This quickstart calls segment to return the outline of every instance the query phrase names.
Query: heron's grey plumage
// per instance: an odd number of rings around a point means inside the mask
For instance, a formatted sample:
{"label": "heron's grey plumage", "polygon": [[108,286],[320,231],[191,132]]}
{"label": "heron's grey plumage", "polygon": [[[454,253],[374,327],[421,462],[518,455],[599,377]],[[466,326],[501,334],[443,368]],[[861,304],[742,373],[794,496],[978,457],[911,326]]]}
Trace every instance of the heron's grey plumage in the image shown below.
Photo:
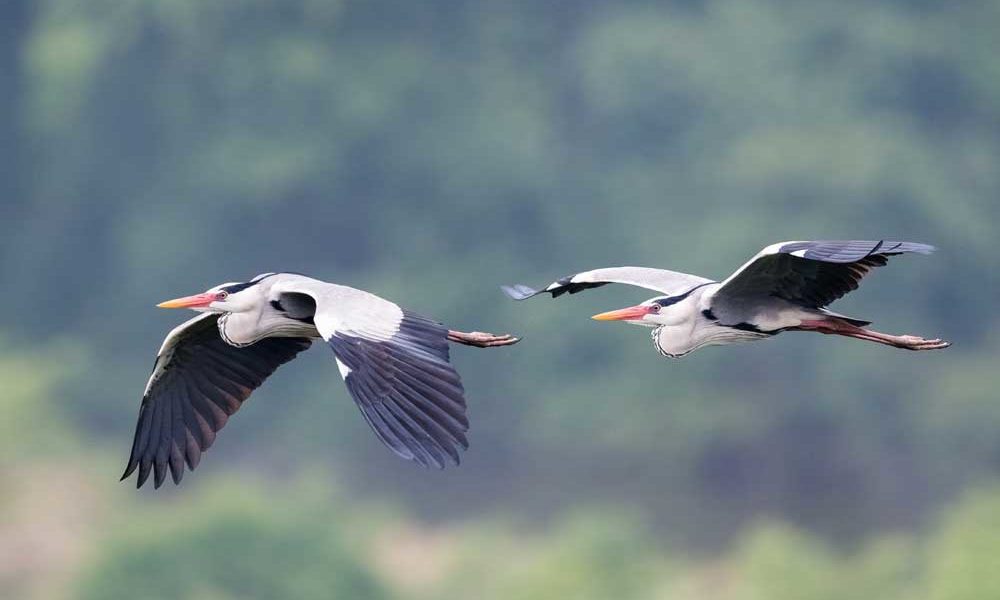
{"label": "heron's grey plumage", "polygon": [[381,441],[398,455],[426,466],[442,467],[459,463],[459,450],[467,448],[468,421],[461,379],[449,362],[448,329],[435,321],[402,309],[397,305],[367,292],[300,276],[281,275],[271,288],[278,293],[301,293],[310,295],[316,302],[315,325],[319,334],[333,350],[348,388],[364,417]]}
{"label": "heron's grey plumage", "polygon": [[172,330],[162,344],[143,397],[131,454],[123,479],[138,470],[137,485],[141,487],[152,471],[156,488],[162,484],[168,469],[178,484],[186,466],[193,470],[230,416],[276,368],[310,346],[313,339],[322,338],[332,350],[350,394],[379,439],[396,454],[426,466],[440,467],[459,463],[459,451],[468,448],[466,406],[461,378],[449,362],[449,340],[484,347],[516,343],[516,337],[451,331],[439,323],[403,309],[396,304],[368,292],[291,273],[265,273],[245,283],[222,284],[209,290],[213,296],[225,293],[222,308],[200,314]]}
{"label": "heron's grey plumage", "polygon": [[[810,330],[837,329],[826,331],[914,349],[933,349],[949,345],[939,340],[923,340],[914,336],[891,336],[867,330],[855,331],[871,322],[835,314],[826,309],[829,304],[857,288],[861,279],[873,268],[885,265],[891,256],[906,253],[928,254],[934,250],[933,246],[911,242],[850,240],[846,241],[800,241],[782,242],[768,246],[721,283],[700,277],[671,271],[637,267],[622,267],[599,269],[560,279],[540,291],[523,285],[503,286],[504,293],[518,301],[546,292],[555,297],[613,283],[622,283],[659,291],[667,296],[649,299],[641,305],[655,310],[640,318],[627,317],[629,322],[654,327],[653,338],[657,350],[666,356],[678,357],[704,346],[767,338],[783,331],[800,328]],[[600,318],[627,318],[609,313]]]}

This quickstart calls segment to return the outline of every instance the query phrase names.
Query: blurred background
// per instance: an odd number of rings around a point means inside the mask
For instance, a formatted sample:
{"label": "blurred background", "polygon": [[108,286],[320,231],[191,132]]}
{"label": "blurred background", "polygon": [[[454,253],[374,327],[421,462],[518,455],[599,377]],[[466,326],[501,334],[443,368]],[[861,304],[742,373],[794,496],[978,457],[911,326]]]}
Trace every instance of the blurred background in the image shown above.
{"label": "blurred background", "polygon": [[[709,0],[643,1],[139,0],[8,0],[0,5],[0,545],[0,597],[24,599],[475,599],[951,600],[1000,598],[1000,400],[997,225],[1000,207],[1000,2]],[[120,482],[143,386],[163,335],[187,315],[152,308],[159,301],[274,270],[292,270],[370,290],[459,328],[523,334],[523,343],[511,349],[453,351],[469,394],[472,445],[461,468],[429,472],[392,456],[371,434],[320,346],[278,371],[233,419],[196,472],[157,491]],[[646,291],[613,285],[573,297],[516,304],[499,293],[499,283],[542,284],[583,269],[626,264],[657,266],[722,278],[769,242],[828,238],[896,238],[937,244],[937,255],[894,260],[835,308],[891,332],[945,337],[955,343],[947,352],[914,354],[844,339],[791,334],[761,344],[705,349],[678,362],[660,358],[640,328],[589,321],[590,314],[643,301]]]}

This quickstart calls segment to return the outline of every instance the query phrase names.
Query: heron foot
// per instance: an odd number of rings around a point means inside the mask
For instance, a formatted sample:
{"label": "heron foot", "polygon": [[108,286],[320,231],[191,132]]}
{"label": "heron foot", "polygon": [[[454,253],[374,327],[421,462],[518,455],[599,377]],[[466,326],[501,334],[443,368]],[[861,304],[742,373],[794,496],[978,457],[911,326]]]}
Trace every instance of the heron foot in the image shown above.
{"label": "heron foot", "polygon": [[952,343],[938,339],[926,339],[918,336],[910,335],[898,336],[897,345],[898,347],[914,351],[942,349],[949,347]]}
{"label": "heron foot", "polygon": [[492,333],[473,331],[475,332],[464,332],[453,330],[449,330],[448,335],[448,340],[454,342],[470,346],[485,348],[490,347],[505,346],[517,343],[521,339],[508,334],[497,335]]}

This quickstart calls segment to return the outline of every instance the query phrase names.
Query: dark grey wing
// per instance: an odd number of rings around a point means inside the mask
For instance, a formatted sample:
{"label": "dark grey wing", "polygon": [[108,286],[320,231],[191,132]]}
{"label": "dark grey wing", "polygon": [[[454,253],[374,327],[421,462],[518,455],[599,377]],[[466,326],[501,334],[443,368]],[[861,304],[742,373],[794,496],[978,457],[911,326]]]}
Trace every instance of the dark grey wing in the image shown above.
{"label": "dark grey wing", "polygon": [[348,389],[364,417],[379,439],[397,455],[426,466],[444,467],[449,463],[460,464],[460,451],[468,448],[466,434],[469,426],[463,387],[459,376],[450,363],[447,328],[437,322],[404,310],[394,303],[364,291],[302,277],[281,282],[278,291],[308,294],[317,302],[314,321],[320,334],[330,345]]}
{"label": "dark grey wing", "polygon": [[543,293],[551,293],[553,299],[565,293],[575,294],[580,291],[614,283],[620,283],[650,289],[671,296],[682,294],[695,287],[713,282],[708,279],[683,273],[660,269],[641,267],[613,267],[586,271],[562,278],[539,290],[520,284],[500,287],[510,297],[516,300],[524,300]]}
{"label": "dark grey wing", "polygon": [[127,478],[138,468],[137,487],[141,487],[153,470],[155,488],[161,487],[168,468],[175,483],[181,482],[185,463],[191,471],[198,465],[202,453],[211,446],[217,433],[257,387],[280,366],[311,345],[309,338],[265,338],[249,346],[235,348],[223,341],[217,329],[218,314],[202,314],[182,324],[169,333],[159,352],[141,404],[130,457],[122,479]]}
{"label": "dark grey wing", "polygon": [[918,243],[881,240],[883,241],[808,241],[782,242],[765,248],[722,283],[715,297],[719,301],[760,297],[778,297],[808,308],[822,308],[857,288],[862,278],[874,267],[884,266],[890,256],[906,253],[930,254],[934,246]]}
{"label": "dark grey wing", "polygon": [[362,332],[335,331],[327,340],[334,352],[342,375],[350,393],[377,437],[397,455],[425,466],[445,467],[448,462],[458,466],[460,460],[459,449],[468,449],[466,434],[469,426],[462,383],[458,374],[449,362],[448,329],[429,319],[404,311],[397,331],[384,340],[368,337]]}

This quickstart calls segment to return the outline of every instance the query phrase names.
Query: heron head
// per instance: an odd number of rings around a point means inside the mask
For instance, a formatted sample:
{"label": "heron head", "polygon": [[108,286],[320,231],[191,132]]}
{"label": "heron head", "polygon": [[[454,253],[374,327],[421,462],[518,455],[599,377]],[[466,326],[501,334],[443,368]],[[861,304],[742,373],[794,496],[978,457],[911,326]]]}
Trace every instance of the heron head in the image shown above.
{"label": "heron head", "polygon": [[592,319],[603,321],[623,321],[632,324],[650,327],[657,327],[666,324],[660,313],[664,306],[660,303],[661,298],[653,298],[638,305],[602,313],[592,316]]}
{"label": "heron head", "polygon": [[236,282],[227,282],[213,287],[202,293],[170,300],[157,304],[158,308],[187,308],[199,312],[212,312],[216,313],[239,312],[250,309],[253,303],[247,291],[255,282],[240,283]]}

